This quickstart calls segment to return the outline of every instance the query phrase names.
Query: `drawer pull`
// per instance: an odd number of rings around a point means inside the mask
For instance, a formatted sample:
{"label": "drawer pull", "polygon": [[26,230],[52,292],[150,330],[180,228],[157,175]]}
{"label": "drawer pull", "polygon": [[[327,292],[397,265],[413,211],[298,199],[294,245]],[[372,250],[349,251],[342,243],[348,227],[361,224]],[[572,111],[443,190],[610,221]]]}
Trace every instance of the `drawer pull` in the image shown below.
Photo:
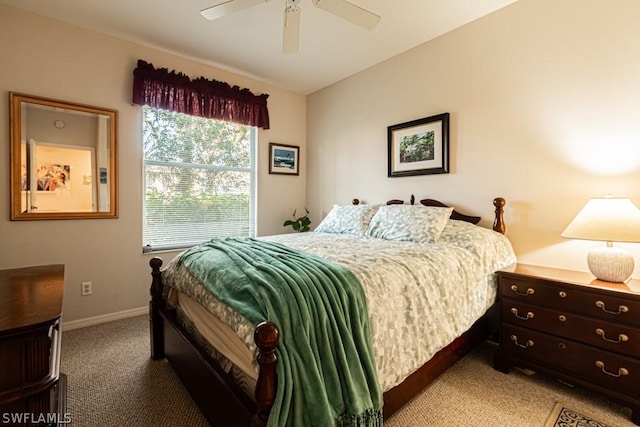
{"label": "drawer pull", "polygon": [[565,298],[567,297],[567,293],[563,291],[561,291],[560,290],[559,295],[561,298]]}
{"label": "drawer pull", "polygon": [[628,370],[624,368],[620,368],[618,369],[618,373],[613,373],[606,370],[605,367],[604,362],[598,360],[595,364],[596,364],[596,366],[602,370],[602,372],[610,376],[616,377],[625,376],[629,374]]}
{"label": "drawer pull", "polygon": [[531,347],[535,344],[534,343],[532,340],[527,340],[525,344],[520,344],[518,341],[518,337],[515,335],[511,335],[510,339],[514,342],[514,344],[522,348],[526,348]]}
{"label": "drawer pull", "polygon": [[603,329],[597,328],[595,331],[597,335],[601,336],[602,339],[608,342],[614,343],[618,343],[625,342],[629,340],[628,336],[624,334],[619,334],[617,340],[612,339],[608,338],[605,336],[605,332]]}
{"label": "drawer pull", "polygon": [[619,306],[617,311],[608,310],[606,307],[605,302],[599,300],[595,302],[595,305],[599,308],[600,308],[605,312],[611,314],[617,315],[628,312],[629,310],[627,306],[621,305]]}
{"label": "drawer pull", "polygon": [[511,313],[517,318],[525,321],[533,318],[534,317],[534,313],[530,312],[527,312],[526,316],[522,316],[518,314],[518,312],[517,308],[511,308]]}
{"label": "drawer pull", "polygon": [[534,289],[530,288],[527,289],[525,293],[520,292],[517,285],[512,285],[510,289],[518,295],[522,296],[526,296],[533,295],[534,293]]}
{"label": "drawer pull", "polygon": [[567,320],[566,316],[564,315],[559,315],[558,317],[559,321],[564,322]]}

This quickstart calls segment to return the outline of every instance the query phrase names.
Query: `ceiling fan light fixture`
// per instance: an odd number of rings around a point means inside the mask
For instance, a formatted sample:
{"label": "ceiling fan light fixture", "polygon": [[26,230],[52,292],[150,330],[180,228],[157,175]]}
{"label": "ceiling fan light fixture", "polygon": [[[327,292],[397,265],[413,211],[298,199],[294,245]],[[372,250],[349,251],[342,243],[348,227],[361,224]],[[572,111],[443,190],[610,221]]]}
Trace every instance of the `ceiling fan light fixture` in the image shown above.
{"label": "ceiling fan light fixture", "polygon": [[286,0],[285,12],[285,16],[286,15],[290,13],[296,13],[301,11],[301,7],[297,4],[301,1],[299,0]]}

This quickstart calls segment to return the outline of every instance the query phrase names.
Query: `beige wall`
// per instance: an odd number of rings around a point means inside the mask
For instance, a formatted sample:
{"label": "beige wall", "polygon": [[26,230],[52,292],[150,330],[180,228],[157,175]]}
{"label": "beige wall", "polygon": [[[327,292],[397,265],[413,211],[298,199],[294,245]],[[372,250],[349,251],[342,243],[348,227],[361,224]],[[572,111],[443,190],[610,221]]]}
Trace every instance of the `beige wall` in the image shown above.
{"label": "beige wall", "polygon": [[[64,305],[64,320],[69,321],[142,307],[148,303],[149,272],[148,263],[150,256],[141,254],[142,240],[142,177],[141,108],[131,105],[132,72],[139,58],[152,63],[157,67],[179,70],[192,77],[203,76],[248,88],[255,93],[268,93],[271,129],[259,131],[258,165],[259,169],[258,188],[259,235],[283,233],[282,223],[295,209],[306,205],[306,97],[228,72],[170,54],[25,13],[0,5],[0,84],[1,104],[6,107],[0,109],[0,164],[5,184],[0,187],[0,268],[11,268],[41,264],[62,263],[66,265]],[[8,91],[17,92],[115,109],[119,110],[119,218],[114,220],[31,221],[9,221],[9,130]],[[300,177],[268,175],[268,142],[279,142],[301,146],[301,173]],[[93,281],[93,296],[80,297],[81,281]],[[162,258],[169,259],[174,253],[164,253]]]}
{"label": "beige wall", "polygon": [[[508,7],[323,90],[307,98],[235,74],[146,47],[111,38],[0,6],[0,89],[5,107],[11,91],[118,109],[119,114],[120,219],[108,220],[9,222],[9,185],[0,185],[0,269],[57,262],[66,264],[64,312],[66,322],[140,307],[147,303],[149,255],[141,255],[142,209],[141,108],[130,104],[132,71],[139,57],[156,65],[249,88],[255,93],[268,93],[272,130],[259,132],[259,235],[281,233],[281,222],[296,208],[309,207],[315,225],[334,203],[349,203],[354,196],[373,203],[414,194],[419,198],[431,196],[456,205],[461,211],[483,215],[483,225],[491,226],[493,197],[506,197],[508,234],[522,262],[586,270],[585,255],[594,242],[567,241],[558,236],[587,199],[608,193],[629,197],[640,206],[640,109],[640,28],[633,20],[640,15],[640,3],[635,0],[616,0],[605,7],[597,0],[522,0]],[[451,174],[387,179],[387,126],[447,111],[451,113]],[[267,168],[268,142],[301,145],[301,177],[268,175]],[[0,166],[9,180],[9,109],[3,108],[0,117]],[[94,296],[80,297],[80,282],[91,280],[94,285]],[[640,265],[640,244],[625,244],[633,253]],[[638,264],[634,276],[640,277]]]}
{"label": "beige wall", "polygon": [[[315,220],[327,213],[333,203],[349,203],[354,196],[375,203],[391,198],[430,197],[449,202],[464,212],[482,214],[486,227],[491,225],[493,212],[492,199],[499,195],[507,199],[506,218],[509,236],[521,262],[586,270],[586,253],[597,243],[565,240],[559,234],[589,198],[610,194],[629,197],[640,207],[640,27],[637,22],[640,6],[638,0],[615,0],[605,4],[598,0],[523,0],[311,95],[308,101],[308,201]],[[451,170],[449,174],[387,179],[387,126],[444,112],[451,112]],[[625,244],[634,254],[636,262],[634,277],[640,277],[640,244]]]}

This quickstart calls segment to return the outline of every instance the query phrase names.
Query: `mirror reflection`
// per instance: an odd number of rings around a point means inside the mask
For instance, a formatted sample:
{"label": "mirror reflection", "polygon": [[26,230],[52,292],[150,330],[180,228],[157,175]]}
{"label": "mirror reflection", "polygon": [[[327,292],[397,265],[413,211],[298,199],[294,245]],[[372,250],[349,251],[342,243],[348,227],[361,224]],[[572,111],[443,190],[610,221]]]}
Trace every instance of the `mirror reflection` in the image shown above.
{"label": "mirror reflection", "polygon": [[10,93],[11,115],[11,187],[12,201],[11,220],[26,219],[117,218],[117,190],[116,159],[117,111],[113,110],[14,93]]}

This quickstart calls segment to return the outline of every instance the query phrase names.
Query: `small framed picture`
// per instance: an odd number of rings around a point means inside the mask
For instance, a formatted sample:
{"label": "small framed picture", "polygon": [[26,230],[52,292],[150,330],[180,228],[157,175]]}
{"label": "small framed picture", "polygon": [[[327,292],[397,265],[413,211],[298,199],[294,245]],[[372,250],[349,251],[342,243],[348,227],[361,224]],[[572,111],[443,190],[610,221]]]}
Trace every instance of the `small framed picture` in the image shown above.
{"label": "small framed picture", "polygon": [[299,146],[288,145],[275,143],[269,143],[269,173],[272,174],[299,175],[299,154],[300,150]]}
{"label": "small framed picture", "polygon": [[395,177],[449,173],[449,113],[441,114],[412,121],[395,125],[388,127],[388,177]]}

